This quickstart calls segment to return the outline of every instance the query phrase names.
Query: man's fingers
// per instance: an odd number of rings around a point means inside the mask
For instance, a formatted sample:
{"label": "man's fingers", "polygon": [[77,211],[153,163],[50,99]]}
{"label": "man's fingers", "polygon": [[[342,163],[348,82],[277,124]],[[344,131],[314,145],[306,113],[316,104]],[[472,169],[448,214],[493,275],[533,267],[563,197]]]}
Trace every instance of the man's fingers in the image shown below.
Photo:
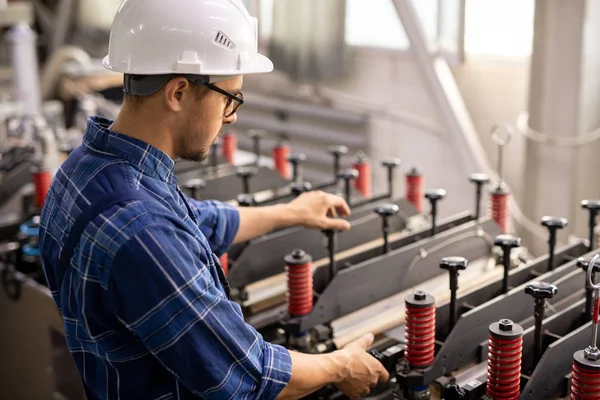
{"label": "man's fingers", "polygon": [[345,216],[350,215],[351,211],[349,206],[345,200],[341,197],[337,195],[332,194],[328,194],[328,198],[330,205],[334,207],[337,211],[340,216]]}
{"label": "man's fingers", "polygon": [[364,335],[361,338],[357,339],[355,343],[361,347],[362,349],[366,351],[372,344],[374,340],[374,336],[372,333],[368,333]]}
{"label": "man's fingers", "polygon": [[350,222],[342,219],[336,218],[328,218],[325,222],[324,226],[322,229],[338,231],[345,232],[343,231],[348,231],[351,227],[351,226]]}

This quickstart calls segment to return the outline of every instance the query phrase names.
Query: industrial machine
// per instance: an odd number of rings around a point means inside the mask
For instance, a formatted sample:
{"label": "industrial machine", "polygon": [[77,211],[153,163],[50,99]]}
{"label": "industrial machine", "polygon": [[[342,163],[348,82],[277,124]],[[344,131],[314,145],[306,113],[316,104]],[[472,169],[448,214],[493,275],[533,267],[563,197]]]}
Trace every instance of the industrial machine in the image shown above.
{"label": "industrial machine", "polygon": [[[341,347],[363,333],[371,331],[378,334],[370,353],[385,365],[393,377],[387,384],[374,389],[370,398],[385,399],[553,399],[594,399],[599,394],[597,332],[600,286],[593,282],[600,265],[593,234],[596,214],[600,208],[600,201],[584,201],[581,206],[590,212],[590,240],[577,240],[562,248],[556,249],[556,232],[568,224],[564,218],[544,217],[541,222],[549,231],[549,253],[542,257],[529,260],[523,252],[519,237],[495,231],[490,247],[496,248],[498,258],[491,258],[483,252],[476,253],[476,244],[459,247],[446,246],[441,255],[416,266],[414,257],[389,265],[372,260],[368,280],[362,274],[360,265],[338,273],[323,291],[323,277],[316,272],[312,280],[309,275],[311,256],[297,249],[286,258],[288,296],[280,333],[288,347],[307,352],[326,352]],[[317,399],[343,398],[335,388],[326,388],[309,397]],[[338,280],[334,297],[326,291]],[[340,289],[343,283],[353,291]],[[449,286],[442,285],[442,280],[449,280]]]}

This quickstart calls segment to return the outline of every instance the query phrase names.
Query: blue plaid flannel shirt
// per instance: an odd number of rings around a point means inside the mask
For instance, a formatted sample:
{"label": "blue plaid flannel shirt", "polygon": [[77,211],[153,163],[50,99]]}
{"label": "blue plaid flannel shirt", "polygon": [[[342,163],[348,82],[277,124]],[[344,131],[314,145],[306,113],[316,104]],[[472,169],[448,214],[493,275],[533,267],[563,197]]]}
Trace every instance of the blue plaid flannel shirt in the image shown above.
{"label": "blue plaid flannel shirt", "polygon": [[[55,176],[41,214],[40,241],[43,268],[53,297],[63,316],[67,343],[83,379],[90,390],[100,399],[274,399],[291,379],[291,359],[287,349],[266,342],[253,328],[245,324],[240,307],[227,299],[220,281],[212,253],[219,256],[227,250],[236,235],[239,224],[239,215],[236,209],[220,202],[192,200],[180,191],[173,171],[174,163],[166,154],[141,141],[110,131],[111,121],[96,117],[89,119],[83,142],[67,159]],[[146,191],[156,198],[156,203],[133,201],[111,207],[89,223],[75,249],[69,268],[63,276],[57,272],[57,264],[63,243],[80,211],[100,196],[125,186]]]}

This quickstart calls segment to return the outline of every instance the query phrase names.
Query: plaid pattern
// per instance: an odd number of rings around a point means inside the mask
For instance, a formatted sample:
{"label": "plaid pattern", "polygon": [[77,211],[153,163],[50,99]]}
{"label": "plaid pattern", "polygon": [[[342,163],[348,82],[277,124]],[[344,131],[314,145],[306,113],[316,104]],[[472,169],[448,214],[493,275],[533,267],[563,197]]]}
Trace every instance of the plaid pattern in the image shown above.
{"label": "plaid pattern", "polygon": [[[44,271],[52,294],[63,316],[67,342],[82,377],[91,391],[100,399],[274,399],[291,379],[291,359],[286,349],[265,342],[258,333],[244,322],[240,307],[226,298],[215,260],[231,245],[239,226],[239,215],[236,209],[219,202],[192,200],[180,191],[173,173],[174,162],[165,154],[145,143],[109,130],[111,121],[96,117],[89,120],[82,145],[69,156],[54,179],[41,215],[40,246]],[[102,195],[126,186],[152,194],[156,202],[131,201],[111,207],[88,224],[74,252],[69,268],[62,270],[58,264],[62,245],[80,211]]]}

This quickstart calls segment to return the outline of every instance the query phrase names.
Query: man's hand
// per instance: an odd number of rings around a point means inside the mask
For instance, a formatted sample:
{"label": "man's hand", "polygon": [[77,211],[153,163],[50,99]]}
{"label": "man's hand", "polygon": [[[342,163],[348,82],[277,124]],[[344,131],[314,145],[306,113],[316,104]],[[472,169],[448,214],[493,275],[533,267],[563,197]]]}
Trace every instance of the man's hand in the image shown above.
{"label": "man's hand", "polygon": [[368,334],[349,344],[343,349],[337,352],[341,354],[341,362],[345,363],[345,373],[343,378],[340,382],[336,383],[337,388],[351,399],[357,399],[362,396],[368,395],[371,389],[380,383],[384,383],[388,381],[390,377],[388,372],[381,363],[366,351],[373,342],[374,338],[372,334]]}
{"label": "man's hand", "polygon": [[297,217],[298,224],[308,228],[312,228],[324,230],[330,229],[341,231],[346,231],[350,229],[351,225],[348,221],[340,218],[350,215],[350,208],[344,199],[339,196],[321,191],[310,191],[302,194],[288,204],[288,206]]}

